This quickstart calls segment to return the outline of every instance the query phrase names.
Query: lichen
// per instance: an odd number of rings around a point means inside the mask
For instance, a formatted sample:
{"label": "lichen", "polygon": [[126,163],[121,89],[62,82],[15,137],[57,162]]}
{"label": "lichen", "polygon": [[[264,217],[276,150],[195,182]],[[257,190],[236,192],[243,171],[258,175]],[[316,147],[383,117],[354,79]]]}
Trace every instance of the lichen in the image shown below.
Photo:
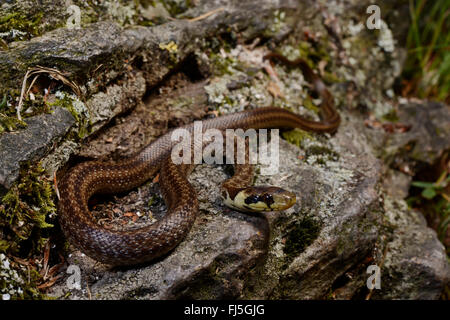
{"label": "lichen", "polygon": [[268,31],[270,30],[271,33],[275,34],[281,31],[286,24],[286,13],[283,11],[279,10],[275,10],[273,14],[273,20]]}
{"label": "lichen", "polygon": [[30,299],[42,299],[44,297],[36,287],[38,282],[43,278],[35,269],[26,267],[15,262],[10,259],[4,254],[0,252],[0,300],[7,300]]}
{"label": "lichen", "polygon": [[336,152],[327,147],[323,146],[314,145],[307,148],[305,153],[306,155],[306,160],[313,156],[317,156],[315,158],[316,163],[323,164],[325,164],[327,160],[328,161],[338,161],[339,159],[339,154]]}
{"label": "lichen", "polygon": [[136,16],[136,6],[134,2],[131,2],[126,5],[121,3],[120,1],[108,1],[104,3],[107,8],[108,15],[109,15],[116,21],[123,25],[128,24],[132,24],[134,20],[134,16]]}

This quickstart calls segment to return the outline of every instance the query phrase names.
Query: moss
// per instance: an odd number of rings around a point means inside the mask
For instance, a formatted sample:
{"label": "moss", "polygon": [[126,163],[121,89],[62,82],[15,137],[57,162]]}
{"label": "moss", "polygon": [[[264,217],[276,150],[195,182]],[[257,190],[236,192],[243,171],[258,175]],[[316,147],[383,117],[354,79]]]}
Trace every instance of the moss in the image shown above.
{"label": "moss", "polygon": [[399,118],[395,109],[392,109],[392,110],[384,115],[382,116],[383,120],[391,122],[398,122],[399,120]]}
{"label": "moss", "polygon": [[24,259],[35,256],[40,256],[48,239],[49,228],[53,227],[52,219],[56,212],[56,207],[54,202],[55,196],[51,181],[45,177],[44,172],[40,164],[32,165],[28,163],[21,166],[19,179],[1,199],[0,212],[0,227],[2,231],[0,242],[0,254],[3,258],[3,263],[0,267],[0,272],[3,276],[0,280],[0,292],[10,294],[12,299],[43,298],[36,286],[43,281],[41,274],[36,270],[37,266],[31,264],[26,268],[22,265],[10,262],[8,257],[12,256]]}
{"label": "moss", "polygon": [[[4,233],[9,244],[7,249],[11,253],[18,254],[22,242],[26,240],[31,240],[31,247],[40,250],[42,243],[41,235],[39,231],[53,226],[46,221],[49,215],[56,213],[56,207],[54,203],[54,191],[50,182],[43,176],[44,171],[40,165],[33,166],[28,163],[22,166],[18,182],[3,196],[0,208],[0,226],[4,228]],[[30,239],[33,235],[34,239]]]}
{"label": "moss", "polygon": [[38,271],[32,268],[19,265],[11,260],[5,255],[0,253],[0,274],[2,275],[0,278],[0,295],[9,295],[9,298],[13,300],[24,299],[41,299],[45,298],[36,287],[38,283],[42,280],[42,277]]}
{"label": "moss", "polygon": [[286,262],[288,263],[305,250],[318,236],[321,228],[319,223],[310,217],[306,216],[300,221],[294,223],[285,237],[285,244],[283,250],[286,256]]}
{"label": "moss", "polygon": [[56,94],[57,99],[52,103],[48,104],[51,106],[58,106],[67,109],[74,117],[77,124],[78,130],[77,134],[80,139],[84,137],[89,133],[88,130],[90,122],[87,110],[85,106],[72,95],[70,95],[64,92],[60,92]]}
{"label": "moss", "polygon": [[39,12],[31,16],[28,15],[22,12],[13,12],[0,18],[0,33],[10,32],[14,30],[24,33],[21,37],[21,40],[27,40],[33,37],[41,34],[43,30],[40,27],[44,12]]}
{"label": "moss", "polygon": [[148,207],[151,207],[156,206],[160,204],[164,201],[163,198],[162,198],[156,194],[153,194],[150,198],[147,204]]}
{"label": "moss", "polygon": [[224,58],[218,54],[214,53],[210,53],[209,58],[213,66],[212,70],[215,76],[222,76],[226,74],[231,75],[233,74],[232,67],[236,66],[236,60],[229,57]]}
{"label": "moss", "polygon": [[303,105],[304,107],[317,113],[320,111],[319,107],[316,106],[313,102],[311,97],[309,96],[307,96],[303,101]]}
{"label": "moss", "polygon": [[296,128],[296,129],[288,131],[282,132],[282,136],[286,141],[299,147],[302,147],[302,142],[306,139],[313,139],[313,137],[309,132]]}
{"label": "moss", "polygon": [[0,240],[0,252],[6,252],[10,246],[10,243],[8,241],[4,240]]}
{"label": "moss", "polygon": [[170,14],[172,16],[176,16],[186,11],[190,8],[194,6],[194,1],[192,0],[163,0],[165,1],[160,0],[160,2]]}
{"label": "moss", "polygon": [[27,126],[27,124],[16,117],[16,112],[15,108],[11,102],[13,98],[8,94],[4,94],[2,99],[0,103],[0,133],[7,131],[13,131],[19,128],[23,128]]}
{"label": "moss", "polygon": [[337,83],[341,83],[345,82],[345,80],[340,78],[334,74],[330,72],[326,71],[325,71],[323,75],[323,81],[326,83],[330,84]]}
{"label": "moss", "polygon": [[18,129],[19,128],[24,128],[28,125],[25,122],[18,119],[14,116],[8,116],[4,114],[0,113],[0,133],[4,132],[5,131],[13,131]]}

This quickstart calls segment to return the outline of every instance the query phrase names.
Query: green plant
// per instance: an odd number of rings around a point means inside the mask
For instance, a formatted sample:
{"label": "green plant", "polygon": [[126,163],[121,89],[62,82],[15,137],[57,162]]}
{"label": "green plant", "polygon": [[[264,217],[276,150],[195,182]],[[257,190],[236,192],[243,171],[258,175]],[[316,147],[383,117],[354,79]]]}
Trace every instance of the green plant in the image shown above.
{"label": "green plant", "polygon": [[439,194],[448,199],[450,199],[450,197],[446,195],[443,191],[450,181],[450,175],[448,175],[446,171],[444,171],[436,182],[428,182],[416,181],[412,182],[412,186],[413,186],[424,189],[420,195],[426,199],[430,200],[437,196]]}
{"label": "green plant", "polygon": [[421,98],[431,98],[443,101],[450,102],[450,10],[450,2],[446,0],[426,1],[428,0],[409,0],[410,9],[411,23],[407,38],[407,42],[408,54],[403,74],[403,78],[404,86],[403,93],[407,95],[415,95]]}
{"label": "green plant", "polygon": [[[438,221],[438,225],[436,226],[436,230],[441,241],[446,245],[447,230],[450,224],[450,195],[448,195],[450,183],[450,174],[445,170],[435,182],[430,182],[416,181],[412,182],[412,186],[421,189],[420,195],[411,197],[407,200],[410,206],[418,206],[424,214],[430,220]],[[449,248],[447,244],[447,252],[449,252]]]}

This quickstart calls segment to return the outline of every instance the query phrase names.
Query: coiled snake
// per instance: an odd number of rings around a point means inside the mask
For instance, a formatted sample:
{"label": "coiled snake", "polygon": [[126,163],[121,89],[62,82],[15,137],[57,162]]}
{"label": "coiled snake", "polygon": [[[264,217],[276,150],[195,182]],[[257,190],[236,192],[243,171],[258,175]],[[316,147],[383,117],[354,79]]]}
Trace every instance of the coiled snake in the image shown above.
{"label": "coiled snake", "polygon": [[[176,165],[171,161],[170,153],[174,143],[171,139],[171,131],[147,146],[135,156],[116,162],[88,161],[77,165],[67,172],[59,184],[60,199],[58,203],[60,225],[66,237],[83,252],[101,262],[113,265],[131,265],[150,261],[169,252],[186,236],[194,222],[198,209],[198,203],[195,191],[187,179],[193,165]],[[312,83],[314,90],[321,98],[320,113],[321,121],[311,121],[284,109],[273,107],[264,107],[206,120],[202,122],[203,130],[214,128],[221,130],[242,128],[244,130],[251,128],[298,128],[318,132],[334,132],[340,124],[340,118],[334,107],[333,98],[321,80],[302,59],[291,61],[278,53],[270,53],[264,58],[279,61],[287,65],[300,68],[308,81]],[[167,209],[165,216],[153,224],[134,230],[117,231],[106,229],[95,222],[88,208],[88,200],[95,193],[116,193],[129,190],[144,183],[160,170],[160,186]],[[244,163],[235,171],[235,175],[224,183],[222,187],[224,193],[223,197],[233,201],[241,191],[259,201],[267,204],[269,207],[261,210],[282,210],[292,205],[295,201],[293,194],[275,187],[249,187],[252,181],[253,173],[252,166]],[[193,124],[184,126],[189,132],[193,132]],[[275,202],[277,206],[270,206]]]}

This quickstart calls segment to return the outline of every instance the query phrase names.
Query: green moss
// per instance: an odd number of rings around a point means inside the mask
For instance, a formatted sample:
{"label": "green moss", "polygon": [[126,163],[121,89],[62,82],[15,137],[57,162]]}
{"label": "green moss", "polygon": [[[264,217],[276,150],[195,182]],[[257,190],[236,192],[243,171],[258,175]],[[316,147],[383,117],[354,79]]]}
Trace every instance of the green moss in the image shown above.
{"label": "green moss", "polygon": [[[19,179],[1,199],[0,212],[0,226],[2,230],[2,239],[0,239],[0,252],[3,252],[4,263],[3,267],[10,266],[6,256],[18,256],[22,258],[27,258],[40,255],[48,239],[48,229],[54,226],[51,223],[52,215],[56,213],[56,207],[54,202],[55,196],[51,181],[45,177],[44,170],[39,164],[33,165],[27,163],[21,166]],[[16,288],[11,299],[43,298],[36,286],[43,280],[41,274],[33,267],[24,269],[20,265],[14,264],[9,268],[8,275],[0,279],[0,293],[6,288]]]}
{"label": "green moss", "polygon": [[40,26],[42,18],[43,18],[44,12],[39,12],[32,16],[30,16],[22,12],[14,12],[1,17],[0,18],[0,32],[9,32],[12,30],[17,30],[25,33],[23,40],[27,40],[35,36],[40,35],[43,30],[41,30]]}
{"label": "green moss", "polygon": [[340,78],[334,74],[330,72],[325,71],[323,75],[323,81],[326,83],[330,84],[337,83],[341,83],[345,81],[345,80]]}
{"label": "green moss", "polygon": [[303,146],[302,145],[302,142],[306,139],[313,139],[313,137],[309,132],[302,130],[298,128],[296,128],[293,130],[282,132],[282,137],[287,141],[299,147]]}
{"label": "green moss", "polygon": [[4,240],[0,240],[0,252],[6,252],[10,246],[10,243],[8,241]]}
{"label": "green moss", "polygon": [[22,242],[26,240],[30,240],[31,235],[36,236],[31,241],[31,247],[40,250],[42,242],[39,230],[52,227],[46,220],[49,215],[56,212],[56,207],[54,203],[54,192],[51,183],[43,176],[44,170],[40,165],[32,166],[26,163],[21,169],[20,176],[18,182],[3,196],[0,208],[0,226],[6,230],[5,235],[9,244],[7,249],[14,254],[18,253]]}
{"label": "green moss", "polygon": [[4,94],[2,99],[0,103],[0,133],[7,131],[13,131],[19,128],[27,127],[27,124],[16,117],[16,112],[15,107],[11,104],[9,107],[7,102],[12,100],[12,97],[7,94]]}
{"label": "green moss", "polygon": [[382,116],[383,120],[391,122],[398,122],[399,120],[399,118],[395,109],[392,110],[384,115]]}
{"label": "green moss", "polygon": [[63,92],[57,95],[59,98],[56,99],[55,102],[48,104],[51,106],[58,106],[67,109],[74,117],[78,127],[78,138],[83,138],[89,133],[88,130],[90,123],[89,117],[88,116],[87,111],[84,106],[76,106],[75,104],[77,101],[70,95]]}
{"label": "green moss", "polygon": [[13,131],[19,128],[23,128],[27,126],[25,122],[18,119],[14,116],[8,116],[4,114],[0,113],[0,133],[4,132],[5,131]]}
{"label": "green moss", "polygon": [[230,68],[236,64],[236,60],[229,57],[224,58],[218,54],[215,53],[211,53],[209,57],[211,62],[212,62],[213,66],[212,70],[215,76],[222,76],[226,74],[230,75],[234,74]]}
{"label": "green moss", "polygon": [[[4,131],[13,131],[27,126],[26,122],[22,121],[17,118],[16,102],[20,94],[20,90],[7,89],[0,104],[0,133]],[[53,111],[50,105],[44,101],[44,96],[41,94],[35,94],[33,100],[26,98],[24,98],[21,110],[21,116],[23,120],[43,113],[50,113]]]}
{"label": "green moss", "polygon": [[170,14],[172,16],[176,16],[182,13],[183,13],[195,5],[193,0],[163,0],[165,1],[160,0],[160,2]]}
{"label": "green moss", "polygon": [[318,237],[320,230],[320,224],[312,218],[305,216],[302,220],[295,223],[290,229],[287,234],[285,238],[285,244],[283,250],[284,254],[285,252],[287,262],[289,262],[294,258],[300,254]]}
{"label": "green moss", "polygon": [[149,207],[153,207],[151,206],[157,205],[163,201],[163,199],[159,196],[157,194],[153,194],[150,198],[147,204],[148,206]]}
{"label": "green moss", "polygon": [[308,96],[304,99],[303,103],[303,106],[308,109],[313,111],[317,113],[320,111],[319,107],[316,106],[313,102],[311,97],[309,96]]}

